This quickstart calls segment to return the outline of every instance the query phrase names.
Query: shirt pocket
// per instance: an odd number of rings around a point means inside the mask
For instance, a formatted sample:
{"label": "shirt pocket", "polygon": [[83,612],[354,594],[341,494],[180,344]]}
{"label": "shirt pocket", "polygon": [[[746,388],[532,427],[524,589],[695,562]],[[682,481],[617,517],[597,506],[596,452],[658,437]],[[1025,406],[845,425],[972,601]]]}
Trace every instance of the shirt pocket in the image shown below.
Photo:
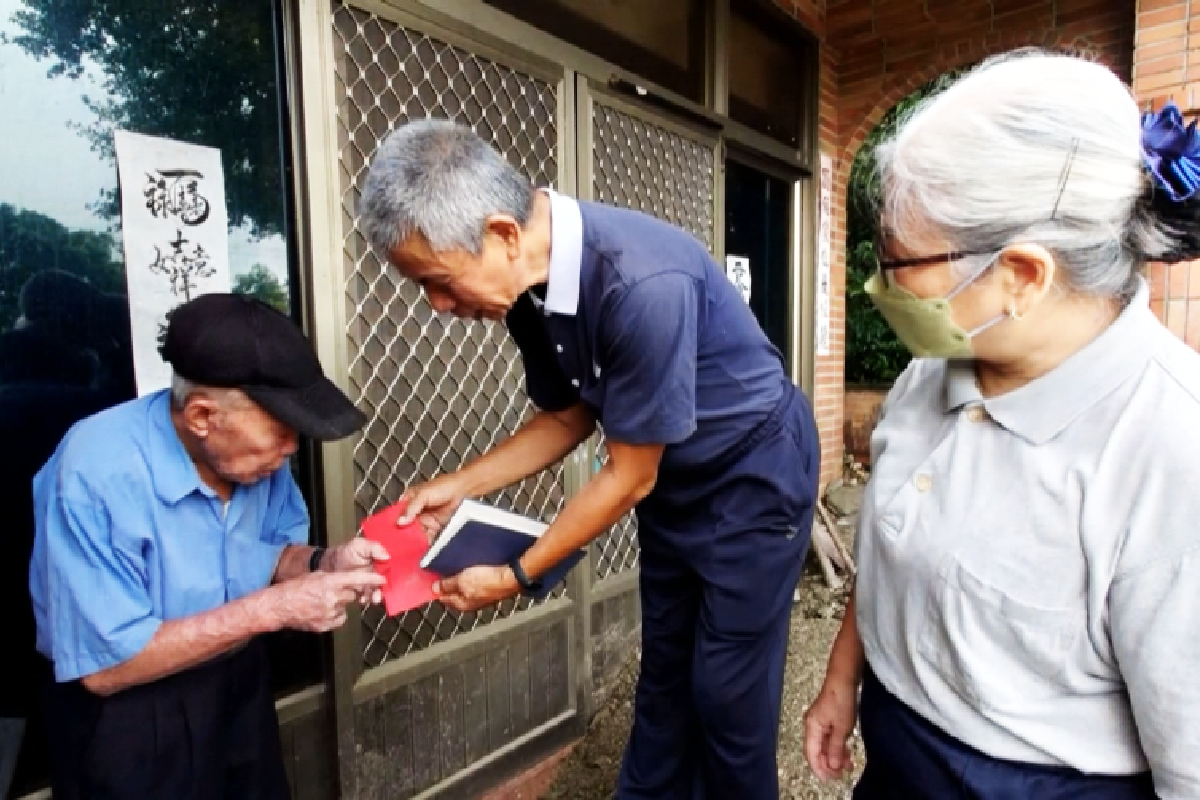
{"label": "shirt pocket", "polygon": [[951,688],[980,707],[1001,711],[1017,711],[1066,692],[1064,681],[1067,663],[1085,628],[1085,615],[1082,608],[1045,608],[1000,590],[971,573],[961,562],[950,556],[947,567],[935,578],[918,644],[919,653]]}

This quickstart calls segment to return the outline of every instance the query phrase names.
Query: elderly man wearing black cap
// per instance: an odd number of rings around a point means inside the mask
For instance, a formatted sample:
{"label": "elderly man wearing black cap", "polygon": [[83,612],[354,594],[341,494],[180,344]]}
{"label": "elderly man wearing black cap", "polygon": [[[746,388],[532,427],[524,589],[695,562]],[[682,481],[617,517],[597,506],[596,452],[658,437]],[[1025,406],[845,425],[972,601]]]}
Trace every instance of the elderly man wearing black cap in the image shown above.
{"label": "elderly man wearing black cap", "polygon": [[183,304],[172,313],[162,352],[176,374],[172,388],[116,406],[75,424],[34,480],[36,534],[30,577],[39,651],[53,662],[55,680],[46,690],[55,800],[257,800],[289,797],[260,634],[287,628],[323,633],[344,623],[347,603],[376,599],[382,580],[370,567],[388,553],[362,538],[328,551],[308,546],[309,516],[287,464],[300,433],[322,441],[346,437],[362,426],[365,418],[324,375],[309,343],[289,319],[256,300],[213,293]]}

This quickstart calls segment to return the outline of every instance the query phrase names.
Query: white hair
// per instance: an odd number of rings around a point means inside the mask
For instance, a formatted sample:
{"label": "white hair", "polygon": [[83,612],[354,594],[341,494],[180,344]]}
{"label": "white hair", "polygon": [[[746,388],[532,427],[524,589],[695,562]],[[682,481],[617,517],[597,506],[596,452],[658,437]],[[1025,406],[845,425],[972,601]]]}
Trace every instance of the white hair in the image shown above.
{"label": "white hair", "polygon": [[249,401],[249,397],[243,392],[237,389],[210,387],[190,381],[175,373],[172,373],[170,389],[173,407],[180,411],[186,404],[188,399],[198,391],[202,391],[216,398],[218,404],[223,407],[230,408],[236,408]]}
{"label": "white hair", "polygon": [[374,155],[358,207],[360,227],[370,244],[384,253],[417,232],[425,238],[436,253],[460,249],[478,255],[481,249],[485,219],[494,214],[509,214],[523,226],[528,219],[531,196],[530,182],[471,129],[446,120],[428,119],[407,123],[387,136]]}
{"label": "white hair", "polygon": [[195,392],[198,386],[192,382],[182,377],[175,373],[172,373],[171,384],[172,403],[176,409],[182,409],[191,395]]}
{"label": "white hair", "polygon": [[[1169,231],[1141,211],[1150,183],[1143,165],[1140,112],[1128,88],[1105,66],[1068,55],[1024,51],[988,60],[941,93],[919,105],[893,138],[875,151],[883,190],[881,223],[898,240],[926,230],[942,235],[960,250],[994,255],[1009,245],[1023,241],[1040,244],[1053,253],[1066,287],[1076,292],[1107,297],[1129,297],[1144,259],[1165,255],[1171,248]],[[962,269],[973,269],[970,259]]]}

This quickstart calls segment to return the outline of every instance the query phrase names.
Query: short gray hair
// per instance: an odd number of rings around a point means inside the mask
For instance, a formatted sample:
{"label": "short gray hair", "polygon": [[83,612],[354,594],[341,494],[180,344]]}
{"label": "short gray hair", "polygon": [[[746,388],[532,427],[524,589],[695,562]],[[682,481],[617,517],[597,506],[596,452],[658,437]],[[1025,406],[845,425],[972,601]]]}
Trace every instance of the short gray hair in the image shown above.
{"label": "short gray hair", "polygon": [[462,250],[478,255],[481,251],[484,223],[489,216],[500,213],[515,217],[523,227],[528,219],[532,191],[529,182],[471,129],[446,120],[426,119],[405,124],[387,136],[374,155],[359,205],[359,226],[372,246],[385,253],[417,232],[424,237],[435,252]]}
{"label": "short gray hair", "polygon": [[173,406],[177,409],[182,409],[191,395],[199,388],[196,384],[182,377],[175,373],[172,373],[171,382],[171,393]]}
{"label": "short gray hair", "polygon": [[217,397],[219,405],[235,408],[251,400],[243,391],[236,389],[209,387],[190,381],[175,373],[172,373],[170,389],[173,407],[177,410],[182,410],[190,397],[198,391],[203,391]]}
{"label": "short gray hair", "polygon": [[902,242],[906,233],[928,230],[946,237],[959,250],[992,254],[1021,241],[1041,244],[1053,253],[1067,289],[1083,294],[1127,299],[1133,291],[1143,261],[1167,253],[1171,248],[1168,232],[1139,210],[1151,187],[1143,165],[1139,109],[1127,87],[1105,66],[1076,57],[1045,52],[1024,51],[987,60],[946,90],[920,104],[891,140],[881,144],[875,153],[883,189],[881,223]]}

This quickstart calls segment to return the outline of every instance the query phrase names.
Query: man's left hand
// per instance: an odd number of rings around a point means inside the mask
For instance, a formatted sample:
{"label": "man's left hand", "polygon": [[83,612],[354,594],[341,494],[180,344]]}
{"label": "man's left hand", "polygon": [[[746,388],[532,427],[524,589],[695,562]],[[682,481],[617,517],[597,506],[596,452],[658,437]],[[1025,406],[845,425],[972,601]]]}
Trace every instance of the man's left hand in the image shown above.
{"label": "man's left hand", "polygon": [[[330,549],[323,560],[322,569],[331,572],[371,571],[375,562],[387,561],[390,557],[385,548],[379,543],[361,537],[357,537],[346,543]],[[364,603],[382,603],[382,591],[374,590],[369,598],[365,597],[361,598]]]}
{"label": "man's left hand", "polygon": [[520,588],[510,568],[506,566],[475,566],[467,569],[455,576],[438,581],[434,587],[434,593],[442,604],[460,612],[470,612],[501,601],[517,594]]}

